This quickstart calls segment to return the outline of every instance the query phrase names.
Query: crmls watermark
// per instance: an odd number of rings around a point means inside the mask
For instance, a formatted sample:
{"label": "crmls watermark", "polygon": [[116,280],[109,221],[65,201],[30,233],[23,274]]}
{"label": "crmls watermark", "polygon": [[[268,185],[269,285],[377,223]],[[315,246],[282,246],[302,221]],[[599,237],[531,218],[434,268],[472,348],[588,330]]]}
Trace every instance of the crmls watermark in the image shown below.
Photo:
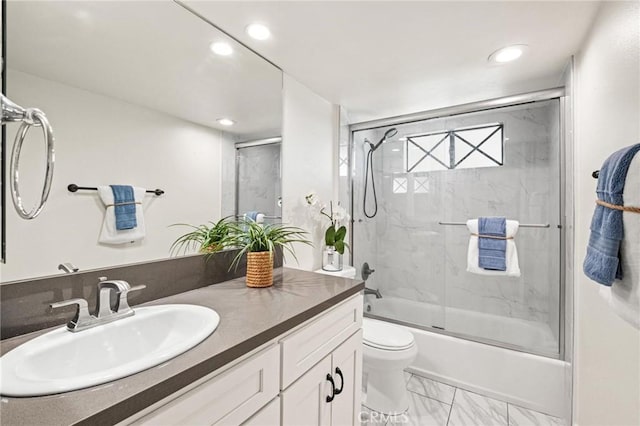
{"label": "crmls watermark", "polygon": [[380,424],[381,425],[387,424],[389,422],[396,424],[404,424],[409,422],[409,418],[406,413],[396,414],[388,414],[380,413],[373,411],[370,412],[362,411],[359,414],[359,419],[360,423]]}

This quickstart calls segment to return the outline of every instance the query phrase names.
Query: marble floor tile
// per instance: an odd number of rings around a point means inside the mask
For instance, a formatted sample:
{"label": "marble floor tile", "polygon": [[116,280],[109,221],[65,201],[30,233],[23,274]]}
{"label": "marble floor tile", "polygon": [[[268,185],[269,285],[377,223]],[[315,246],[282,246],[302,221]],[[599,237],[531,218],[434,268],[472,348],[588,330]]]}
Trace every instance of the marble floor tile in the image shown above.
{"label": "marble floor tile", "polygon": [[405,370],[404,372],[403,370],[404,377],[405,379],[405,383],[408,383],[412,376],[412,373],[409,372]]}
{"label": "marble floor tile", "polygon": [[415,393],[409,392],[410,405],[407,413],[391,417],[387,423],[387,426],[446,426],[450,410],[450,405],[437,401],[433,399],[427,398]]}
{"label": "marble floor tile", "polygon": [[383,426],[387,424],[388,418],[386,418],[364,406],[361,406],[361,411],[359,415],[360,425],[363,426]]}
{"label": "marble floor tile", "polygon": [[441,402],[452,405],[455,391],[454,387],[423,377],[417,375],[413,375],[408,382],[407,387],[408,390],[430,398],[435,399]]}
{"label": "marble floor tile", "polygon": [[488,398],[484,396],[460,389],[456,389],[454,400],[449,420],[449,426],[507,426],[507,403]]}
{"label": "marble floor tile", "polygon": [[517,406],[508,403],[508,412],[509,426],[565,426],[566,422],[562,419]]}

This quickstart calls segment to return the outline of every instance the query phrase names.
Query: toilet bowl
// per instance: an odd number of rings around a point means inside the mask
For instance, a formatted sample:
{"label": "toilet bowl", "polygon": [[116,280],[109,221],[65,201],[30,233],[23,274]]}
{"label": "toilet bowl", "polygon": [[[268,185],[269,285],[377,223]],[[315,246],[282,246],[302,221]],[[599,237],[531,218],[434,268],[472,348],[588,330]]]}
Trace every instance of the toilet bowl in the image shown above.
{"label": "toilet bowl", "polygon": [[405,413],[409,407],[409,400],[403,371],[414,361],[418,353],[413,334],[406,329],[381,321],[363,318],[363,406],[377,412],[391,415]]}

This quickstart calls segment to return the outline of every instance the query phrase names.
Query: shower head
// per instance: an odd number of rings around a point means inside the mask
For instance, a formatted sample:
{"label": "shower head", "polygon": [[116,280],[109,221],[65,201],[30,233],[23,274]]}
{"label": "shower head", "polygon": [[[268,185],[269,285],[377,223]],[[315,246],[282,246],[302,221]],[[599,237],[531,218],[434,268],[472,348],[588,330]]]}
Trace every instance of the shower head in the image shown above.
{"label": "shower head", "polygon": [[370,143],[369,143],[371,147],[371,150],[374,151],[383,143],[389,138],[393,137],[394,136],[398,133],[397,129],[395,127],[386,131],[383,136],[379,141],[379,142],[374,145]]}

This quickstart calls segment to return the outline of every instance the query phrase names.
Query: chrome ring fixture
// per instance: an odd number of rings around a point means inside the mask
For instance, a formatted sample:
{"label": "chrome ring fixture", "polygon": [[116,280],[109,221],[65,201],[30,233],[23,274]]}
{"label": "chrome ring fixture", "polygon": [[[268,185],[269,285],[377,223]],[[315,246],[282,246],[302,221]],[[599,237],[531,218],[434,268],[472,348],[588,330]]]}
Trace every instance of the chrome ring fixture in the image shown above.
{"label": "chrome ring fixture", "polygon": [[[54,147],[54,135],[51,127],[44,112],[34,108],[22,108],[11,101],[3,95],[0,95],[0,100],[2,108],[2,124],[9,122],[22,122],[16,134],[10,162],[10,185],[13,202],[17,212],[21,218],[29,220],[38,216],[46,203],[50,192],[53,175],[54,164],[55,160]],[[43,132],[47,155],[45,178],[39,203],[28,212],[24,207],[19,189],[19,164],[22,147],[29,130],[32,126],[41,127]]]}

